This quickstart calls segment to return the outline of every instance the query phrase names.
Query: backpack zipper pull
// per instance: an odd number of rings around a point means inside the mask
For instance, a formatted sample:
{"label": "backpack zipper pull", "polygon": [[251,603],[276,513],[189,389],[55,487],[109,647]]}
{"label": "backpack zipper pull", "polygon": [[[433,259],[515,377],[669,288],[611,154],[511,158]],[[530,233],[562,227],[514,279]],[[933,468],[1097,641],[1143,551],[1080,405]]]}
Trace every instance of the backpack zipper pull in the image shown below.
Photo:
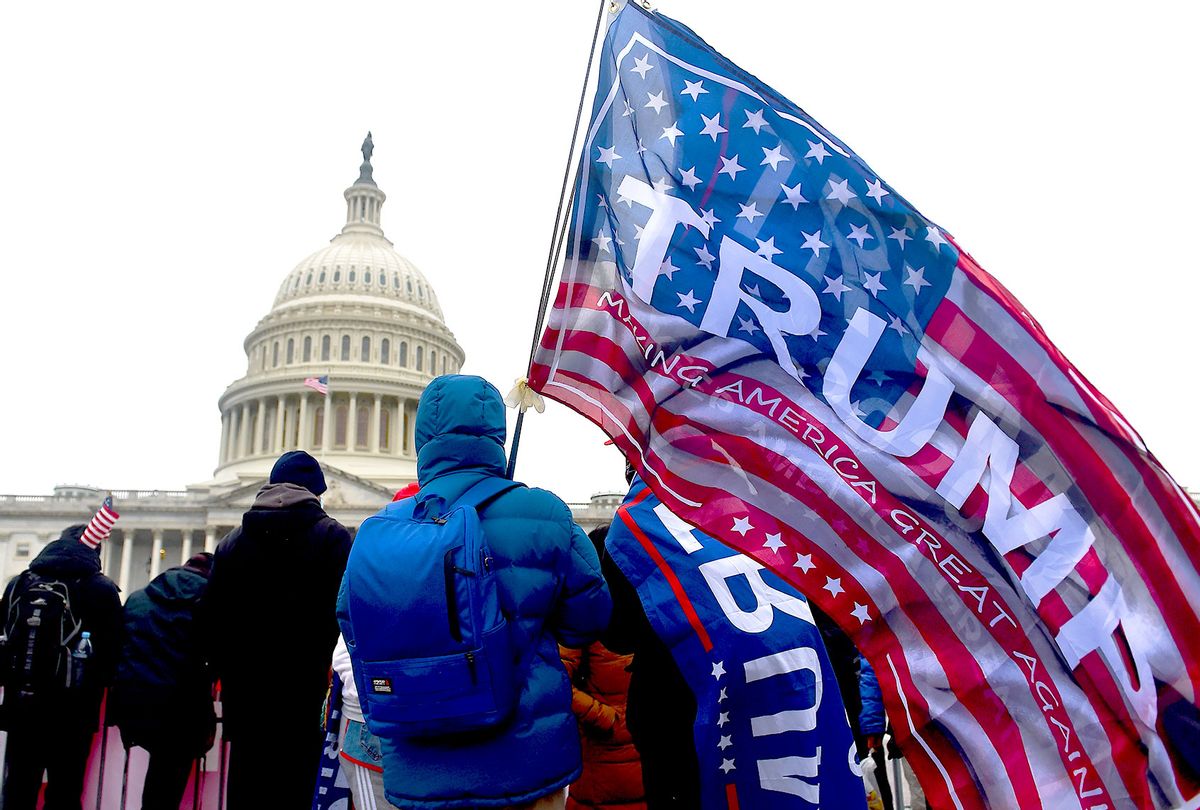
{"label": "backpack zipper pull", "polygon": [[473,683],[477,682],[477,678],[475,656],[473,651],[467,651],[465,655],[471,674],[471,678]]}

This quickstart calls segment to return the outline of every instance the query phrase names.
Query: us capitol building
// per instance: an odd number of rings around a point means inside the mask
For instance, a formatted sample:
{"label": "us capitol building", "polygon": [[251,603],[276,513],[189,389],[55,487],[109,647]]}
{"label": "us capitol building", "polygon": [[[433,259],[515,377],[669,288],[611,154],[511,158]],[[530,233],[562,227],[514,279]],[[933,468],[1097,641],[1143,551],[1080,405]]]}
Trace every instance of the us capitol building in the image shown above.
{"label": "us capitol building", "polygon": [[[112,537],[101,546],[103,569],[127,594],[146,585],[160,571],[183,562],[199,549],[210,550],[242,520],[279,455],[291,449],[306,449],[321,461],[329,488],[322,498],[327,512],[352,529],[391,500],[397,489],[416,479],[414,428],[417,401],[432,377],[461,370],[465,355],[446,323],[434,289],[422,273],[395,250],[381,228],[381,209],[387,197],[372,177],[372,140],[368,133],[358,180],[344,192],[347,222],[329,244],[302,260],[282,281],[272,307],[243,341],[248,361],[245,375],[231,384],[218,399],[222,429],[213,479],[178,490],[111,490],[85,486],[58,486],[51,495],[0,495],[0,582],[18,573],[68,525],[87,522],[110,490],[120,517]],[[624,493],[593,496],[590,503],[570,504],[577,521],[587,530],[610,520]],[[305,379],[326,376],[330,382],[327,396],[304,385]]]}

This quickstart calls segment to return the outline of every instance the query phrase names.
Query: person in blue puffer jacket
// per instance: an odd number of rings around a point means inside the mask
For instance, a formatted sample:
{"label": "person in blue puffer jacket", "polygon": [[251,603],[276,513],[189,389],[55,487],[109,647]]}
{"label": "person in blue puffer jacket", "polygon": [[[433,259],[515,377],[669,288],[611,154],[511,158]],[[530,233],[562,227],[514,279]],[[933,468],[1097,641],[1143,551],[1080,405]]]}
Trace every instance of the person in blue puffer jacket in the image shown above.
{"label": "person in blue puffer jacket", "polygon": [[[425,810],[460,808],[563,808],[566,787],[581,775],[580,741],[572,708],[572,687],[560,659],[557,644],[577,648],[591,644],[607,626],[612,604],[594,547],[559,498],[545,490],[523,487],[504,493],[483,508],[480,522],[497,565],[501,606],[515,628],[518,680],[523,685],[514,719],[500,731],[435,739],[391,739],[382,741],[385,790],[388,800],[398,807]],[[505,413],[500,393],[481,377],[454,375],[433,379],[420,398],[415,426],[420,494],[435,494],[450,504],[485,477],[505,475]]]}

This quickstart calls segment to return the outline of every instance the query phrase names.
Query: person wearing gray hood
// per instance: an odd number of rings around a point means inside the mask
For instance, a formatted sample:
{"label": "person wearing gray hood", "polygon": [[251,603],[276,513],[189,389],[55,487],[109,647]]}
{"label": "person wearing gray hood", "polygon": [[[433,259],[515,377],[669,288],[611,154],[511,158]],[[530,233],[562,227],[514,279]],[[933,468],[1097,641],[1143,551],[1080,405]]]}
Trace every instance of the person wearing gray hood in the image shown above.
{"label": "person wearing gray hood", "polygon": [[307,808],[311,805],[322,744],[321,709],[328,681],[329,663],[339,633],[335,613],[337,595],[351,546],[350,532],[324,511],[317,497],[327,489],[319,463],[304,451],[291,451],[281,456],[242,523],[218,545],[201,614],[210,662],[222,685],[223,735],[231,744],[227,807],[231,810],[268,807]]}

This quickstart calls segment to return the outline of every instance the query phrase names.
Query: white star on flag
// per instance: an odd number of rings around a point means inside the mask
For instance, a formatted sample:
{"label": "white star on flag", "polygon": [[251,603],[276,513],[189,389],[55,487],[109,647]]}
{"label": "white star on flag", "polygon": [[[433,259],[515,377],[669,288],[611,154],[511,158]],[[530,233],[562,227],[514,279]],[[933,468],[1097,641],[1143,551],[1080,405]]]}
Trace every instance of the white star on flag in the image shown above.
{"label": "white star on flag", "polygon": [[723,751],[732,745],[731,735],[721,735],[718,745],[718,748]]}
{"label": "white star on flag", "polygon": [[843,276],[840,275],[835,278],[827,276],[823,278],[826,282],[826,286],[822,293],[828,293],[834,295],[835,299],[840,302],[842,293],[853,289],[843,283]]}
{"label": "white star on flag", "polygon": [[730,722],[729,717],[729,713],[725,712],[719,714],[717,725],[721,727]]}
{"label": "white star on flag", "polygon": [[653,66],[649,64],[648,58],[648,54],[640,58],[635,58],[635,67],[630,70],[637,73],[644,80],[646,72],[653,69]]}
{"label": "white star on flag", "polygon": [[942,235],[939,229],[933,226],[928,226],[925,239],[935,246],[935,248],[940,248],[940,246],[949,244]]}
{"label": "white star on flag", "polygon": [[826,576],[826,584],[822,588],[830,593],[832,597],[836,598],[836,596],[845,592],[841,585],[841,578],[833,578]]}
{"label": "white star on flag", "polygon": [[680,184],[685,186],[690,190],[702,182],[695,173],[695,167],[681,171],[679,180]]}
{"label": "white star on flag", "polygon": [[778,553],[778,549],[785,547],[786,545],[781,538],[781,533],[775,533],[773,534],[767,534],[763,547],[767,548],[776,553]]}
{"label": "white star on flag", "polygon": [[868,231],[868,225],[858,226],[851,224],[851,231],[847,234],[847,238],[858,242],[859,247],[862,248],[864,243],[867,239],[875,239]]}
{"label": "white star on flag", "polygon": [[627,117],[631,115],[634,115],[636,111],[629,102],[627,98],[624,101],[624,106],[625,108],[622,117]]}
{"label": "white star on flag", "polygon": [[734,759],[723,759],[722,763],[718,768],[727,774],[730,770],[731,771],[735,769]]}
{"label": "white star on flag", "polygon": [[665,177],[660,178],[652,184],[652,188],[657,192],[661,194],[665,194],[671,190],[672,184],[667,181]]}
{"label": "white star on flag", "polygon": [[720,703],[727,699],[727,688],[722,687],[719,692],[717,702]]}
{"label": "white star on flag", "polygon": [[761,128],[768,125],[763,116],[765,108],[755,112],[745,111],[748,120],[742,126],[742,128],[753,128],[756,134],[760,134]]}
{"label": "white star on flag", "polygon": [[751,336],[756,332],[760,330],[753,319],[748,320],[744,319],[740,316],[736,316],[739,323],[738,331],[745,332]]}
{"label": "white star on flag", "polygon": [[677,126],[678,122],[674,122],[669,126],[664,128],[662,134],[659,139],[668,139],[672,147],[675,146],[676,139],[684,134]]}
{"label": "white star on flag", "polygon": [[809,202],[801,193],[801,186],[799,182],[793,187],[789,187],[785,184],[781,183],[781,187],[784,193],[785,201],[793,206],[794,210],[798,210],[800,204]]}
{"label": "white star on flag", "polygon": [[818,164],[823,164],[823,159],[832,155],[826,149],[823,143],[819,141],[815,142],[808,141],[807,143],[810,148],[804,157],[809,158],[813,158],[817,160]]}
{"label": "white star on flag", "polygon": [[777,169],[780,162],[790,162],[790,159],[782,154],[782,146],[781,144],[769,150],[765,147],[761,147],[764,154],[764,158],[759,165],[770,165],[772,169]]}
{"label": "white star on flag", "polygon": [[907,279],[902,283],[913,287],[916,295],[920,294],[922,287],[933,285],[924,279],[924,266],[915,270],[906,265],[904,268],[907,274]]}
{"label": "white star on flag", "polygon": [[906,228],[892,228],[892,233],[886,238],[900,242],[899,243],[902,250],[906,241],[912,241],[912,237],[909,236]]}
{"label": "white star on flag", "polygon": [[755,254],[769,260],[783,252],[775,246],[775,239],[772,235],[768,240],[755,239],[758,245],[758,248]]}
{"label": "white star on flag", "polygon": [[829,179],[830,192],[825,199],[835,199],[845,205],[852,199],[858,196],[848,188],[849,180],[843,180],[836,183]]}
{"label": "white star on flag", "polygon": [[820,256],[820,249],[826,249],[830,247],[829,245],[820,240],[822,230],[818,230],[812,234],[802,231],[805,240],[801,247],[810,249],[814,251],[815,255]]}
{"label": "white star on flag", "polygon": [[881,181],[877,179],[876,180],[868,182],[868,187],[867,196],[876,199],[876,203],[881,203],[883,197],[891,194],[887,190],[883,189]]}
{"label": "white star on flag", "polygon": [[611,252],[610,247],[612,240],[612,238],[602,233],[598,233],[592,240],[593,243],[597,245],[598,249],[604,252]]}
{"label": "white star on flag", "polygon": [[740,212],[736,216],[736,218],[745,218],[751,223],[753,223],[754,219],[760,217],[765,216],[757,210],[756,202],[751,202],[750,205],[744,205],[739,203]]}
{"label": "white star on flag", "polygon": [[701,219],[708,224],[711,229],[717,223],[721,222],[722,220],[714,216],[714,209],[701,209]]}
{"label": "white star on flag", "polygon": [[707,94],[709,91],[704,88],[702,80],[694,82],[689,81],[685,79],[685,87],[680,93],[680,95],[690,95],[693,99],[693,101],[697,101],[700,94]]}
{"label": "white star on flag", "polygon": [[727,673],[723,665],[723,661],[718,661],[713,663],[712,672],[712,676],[718,680]]}
{"label": "white star on flag", "polygon": [[735,518],[731,530],[739,533],[743,538],[753,527],[748,516],[739,518]]}
{"label": "white star on flag", "polygon": [[854,608],[850,613],[859,620],[860,626],[866,622],[871,620],[872,618],[869,613],[868,606],[854,602]]}
{"label": "white star on flag", "polygon": [[899,317],[895,315],[889,314],[890,323],[887,328],[895,330],[901,336],[910,332],[907,328]]}
{"label": "white star on flag", "polygon": [[699,259],[698,264],[703,265],[706,269],[711,270],[712,268],[712,263],[716,257],[708,251],[706,245],[694,249]]}
{"label": "white star on flag", "polygon": [[621,156],[616,153],[615,146],[609,148],[599,147],[600,155],[598,159],[598,162],[606,163],[611,170],[612,164],[615,160],[621,159]]}
{"label": "white star on flag", "polygon": [[813,563],[811,554],[801,554],[797,553],[797,558],[793,566],[801,569],[805,573],[811,570],[815,567],[815,563]]}
{"label": "white star on flag", "polygon": [[720,113],[718,113],[710,118],[702,114],[700,116],[705,125],[699,134],[710,136],[714,142],[718,135],[728,132],[728,130],[720,125]]}
{"label": "white star on flag", "polygon": [[731,158],[726,158],[722,156],[720,159],[723,165],[717,174],[728,174],[735,181],[737,173],[746,169],[738,163],[738,155],[735,155]]}
{"label": "white star on flag", "polygon": [[681,269],[674,265],[670,258],[668,258],[663,262],[658,271],[658,275],[665,275],[668,279],[673,281],[673,274]]}
{"label": "white star on flag", "polygon": [[668,104],[664,97],[664,91],[658,92],[660,93],[652,94],[647,93],[649,101],[643,106],[651,108],[655,110],[656,114],[661,112],[662,107],[667,106]]}
{"label": "white star on flag", "polygon": [[696,305],[702,303],[701,299],[694,298],[694,290],[691,290],[686,293],[676,293],[680,300],[679,304],[677,304],[678,309],[686,307],[690,313],[694,314]]}
{"label": "white star on flag", "polygon": [[877,298],[879,292],[887,290],[886,286],[882,284],[881,277],[882,273],[874,273],[876,274],[865,273],[866,280],[863,284],[864,289],[870,291],[873,297]]}

